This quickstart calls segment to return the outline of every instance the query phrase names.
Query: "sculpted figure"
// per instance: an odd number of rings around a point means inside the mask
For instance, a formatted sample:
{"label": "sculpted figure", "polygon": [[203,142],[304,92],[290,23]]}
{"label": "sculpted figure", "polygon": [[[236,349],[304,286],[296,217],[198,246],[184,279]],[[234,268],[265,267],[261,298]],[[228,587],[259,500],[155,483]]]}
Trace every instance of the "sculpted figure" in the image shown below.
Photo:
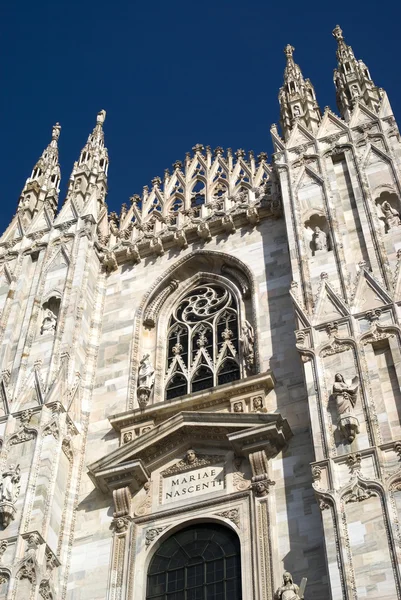
{"label": "sculpted figure", "polygon": [[234,405],[234,412],[241,413],[243,412],[243,406],[241,402],[235,402]]}
{"label": "sculpted figure", "polygon": [[151,363],[149,354],[147,354],[141,359],[140,363],[138,379],[138,387],[142,387],[147,388],[150,390],[154,384],[155,372],[153,365]]}
{"label": "sculpted figure", "polygon": [[7,502],[14,503],[18,497],[20,490],[20,466],[10,465],[9,468],[4,471],[2,475],[2,480],[0,483],[0,496],[1,502]]}
{"label": "sculpted figure", "polygon": [[387,228],[395,227],[401,224],[400,215],[398,211],[393,208],[388,201],[384,201],[381,207],[385,220]]}
{"label": "sculpted figure", "polygon": [[283,584],[276,592],[275,596],[275,600],[304,600],[303,592],[300,592],[300,588],[295,584],[293,582],[292,575],[288,572],[283,573]]}
{"label": "sculpted figure", "polygon": [[333,395],[335,396],[337,408],[339,416],[347,414],[353,414],[353,410],[356,403],[357,392],[359,387],[359,380],[358,376],[354,377],[351,386],[347,384],[342,374],[338,373],[335,376],[335,381],[333,387]]}
{"label": "sculpted figure", "polygon": [[359,384],[359,380],[358,376],[354,377],[351,384],[349,385],[345,382],[344,378],[340,373],[336,373],[333,388],[333,393],[336,403],[338,418],[338,427],[344,437],[349,443],[353,442],[357,433],[359,433],[359,421],[354,415],[354,408],[356,403]]}
{"label": "sculpted figure", "polygon": [[316,226],[313,233],[312,238],[314,249],[316,251],[323,250],[327,250],[327,237],[325,232],[320,229],[320,227]]}
{"label": "sculpted figure", "polygon": [[44,318],[42,324],[41,328],[41,332],[42,334],[46,332],[54,332],[56,328],[57,324],[57,318],[56,316],[50,308],[46,309]]}
{"label": "sculpted figure", "polygon": [[252,369],[254,362],[254,332],[253,328],[249,322],[245,321],[242,327],[242,336],[241,338],[243,354],[247,368],[250,370]]}

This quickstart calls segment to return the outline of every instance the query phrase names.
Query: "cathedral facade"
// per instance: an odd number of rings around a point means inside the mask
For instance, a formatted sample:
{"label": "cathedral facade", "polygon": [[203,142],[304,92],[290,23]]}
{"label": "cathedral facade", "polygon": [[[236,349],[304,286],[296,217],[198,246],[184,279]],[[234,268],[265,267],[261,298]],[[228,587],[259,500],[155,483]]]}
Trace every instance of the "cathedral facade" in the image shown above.
{"label": "cathedral facade", "polygon": [[273,157],[198,145],[161,178],[157,177],[116,214],[107,210],[108,157],[103,130],[105,111],[101,111],[69,179],[67,196],[58,210],[59,173],[58,152],[59,125],[23,188],[14,218],[0,240],[0,469],[0,600],[352,600],[401,598],[401,147],[398,129],[385,91],[375,85],[365,64],[356,58],[338,26],[334,29],[338,65],[334,75],[338,112],[319,108],[312,83],[304,77],[287,45],[284,84],[279,93],[280,127],[272,125]]}

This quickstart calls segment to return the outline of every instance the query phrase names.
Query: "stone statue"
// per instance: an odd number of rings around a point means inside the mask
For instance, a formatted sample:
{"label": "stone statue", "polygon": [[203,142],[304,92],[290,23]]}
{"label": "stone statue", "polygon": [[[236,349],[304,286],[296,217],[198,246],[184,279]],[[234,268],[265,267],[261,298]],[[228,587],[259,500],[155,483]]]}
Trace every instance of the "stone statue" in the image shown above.
{"label": "stone statue", "polygon": [[155,371],[153,366],[151,363],[149,354],[147,354],[141,359],[140,363],[138,381],[138,386],[143,387],[152,388],[154,383]]}
{"label": "stone statue", "polygon": [[327,243],[327,236],[325,232],[320,229],[317,225],[314,229],[313,236],[312,234],[313,249],[316,251],[326,250],[326,252],[328,248]]}
{"label": "stone statue", "polygon": [[333,393],[336,403],[338,418],[338,426],[344,436],[350,443],[354,440],[357,433],[359,433],[359,424],[358,420],[354,415],[354,408],[356,403],[359,384],[359,377],[355,376],[350,385],[347,384],[342,374],[336,373],[333,388]]}
{"label": "stone statue", "polygon": [[252,325],[246,320],[242,327],[242,338],[241,336],[242,348],[243,354],[246,365],[249,370],[252,370],[254,363],[254,331]]}
{"label": "stone statue", "polygon": [[152,388],[154,384],[155,375],[155,371],[153,366],[150,360],[150,356],[151,355],[147,354],[141,359],[140,363],[138,375],[138,383],[137,396],[139,405],[143,408],[146,406],[149,400]]}
{"label": "stone statue", "polygon": [[243,410],[243,406],[241,402],[235,402],[234,405],[234,412],[239,413],[245,412]]}
{"label": "stone statue", "polygon": [[18,497],[20,490],[20,466],[18,465],[16,466],[12,464],[9,468],[4,471],[2,475],[2,480],[0,483],[0,501],[14,503]]}
{"label": "stone statue", "polygon": [[384,201],[381,207],[383,213],[385,218],[385,222],[388,230],[389,228],[399,226],[401,223],[400,216],[399,212],[392,207],[388,201]]}
{"label": "stone statue", "polygon": [[293,109],[293,114],[295,119],[296,118],[300,117],[300,109],[298,105],[295,105]]}
{"label": "stone statue", "polygon": [[49,308],[45,310],[45,315],[42,323],[41,330],[41,334],[44,334],[45,332],[49,332],[53,333],[55,331],[57,324],[57,317],[54,312],[50,309]]}
{"label": "stone statue", "polygon": [[275,600],[303,600],[304,596],[303,593],[306,586],[306,580],[304,577],[300,587],[293,583],[292,575],[288,572],[283,573],[283,584],[276,592],[275,596]]}

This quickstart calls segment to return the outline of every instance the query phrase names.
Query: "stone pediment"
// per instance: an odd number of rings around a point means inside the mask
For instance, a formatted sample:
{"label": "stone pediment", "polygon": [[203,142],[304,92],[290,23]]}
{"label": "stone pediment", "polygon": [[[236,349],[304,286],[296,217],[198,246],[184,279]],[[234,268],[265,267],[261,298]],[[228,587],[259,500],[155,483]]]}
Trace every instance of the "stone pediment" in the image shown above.
{"label": "stone pediment", "polygon": [[[245,456],[257,447],[265,450],[269,456],[273,456],[285,448],[292,435],[288,422],[280,414],[260,413],[233,413],[181,412],[153,428],[148,432],[115,450],[104,457],[88,466],[89,475],[96,486],[105,492],[124,486],[129,486],[134,493],[149,479],[152,471],[163,466],[194,444],[210,445],[233,450],[240,456]],[[197,460],[218,461],[221,457],[205,455],[198,455]],[[178,463],[174,467],[178,469],[186,467]]]}

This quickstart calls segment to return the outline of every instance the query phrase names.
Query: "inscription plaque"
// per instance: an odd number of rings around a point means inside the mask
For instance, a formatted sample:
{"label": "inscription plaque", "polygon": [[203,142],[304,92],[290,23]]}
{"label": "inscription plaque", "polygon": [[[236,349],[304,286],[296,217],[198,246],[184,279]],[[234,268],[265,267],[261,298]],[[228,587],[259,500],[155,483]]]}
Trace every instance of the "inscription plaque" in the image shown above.
{"label": "inscription plaque", "polygon": [[184,472],[162,478],[162,502],[167,503],[210,493],[216,492],[225,488],[224,465],[213,465]]}

